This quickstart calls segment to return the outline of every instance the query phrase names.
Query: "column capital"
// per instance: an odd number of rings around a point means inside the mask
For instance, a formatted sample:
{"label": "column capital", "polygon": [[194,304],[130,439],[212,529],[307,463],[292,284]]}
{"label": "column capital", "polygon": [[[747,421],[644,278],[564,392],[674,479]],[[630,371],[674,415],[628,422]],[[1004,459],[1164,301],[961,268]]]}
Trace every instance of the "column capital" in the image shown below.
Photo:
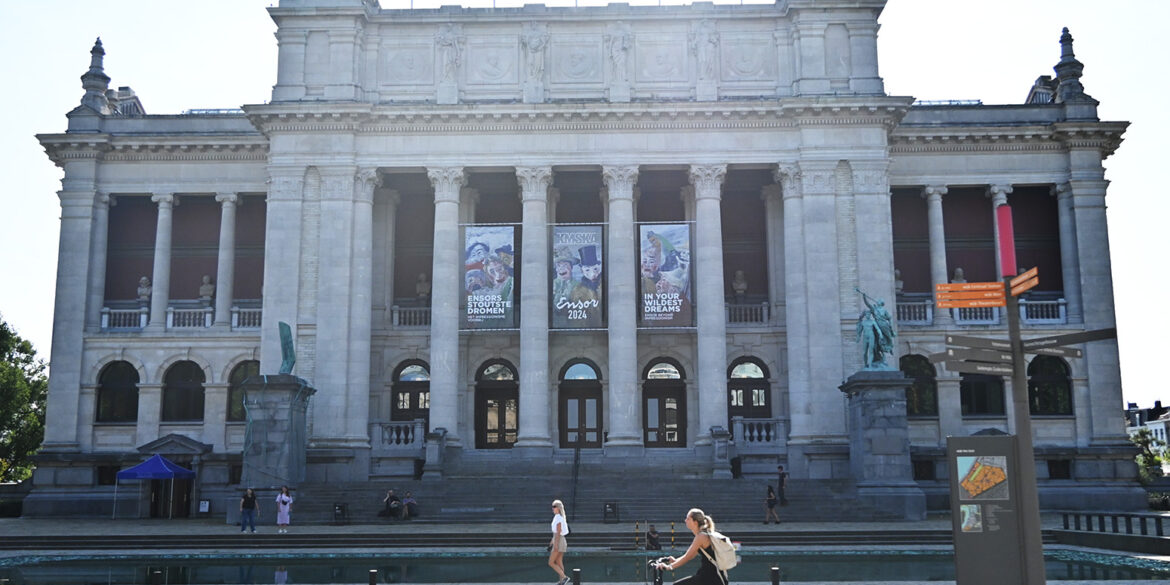
{"label": "column capital", "polygon": [[688,171],[688,179],[695,188],[695,199],[712,198],[718,199],[721,194],[721,186],[727,170],[727,164],[720,165],[691,165]]}
{"label": "column capital", "polygon": [[152,194],[151,199],[153,202],[158,203],[160,207],[171,207],[178,204],[177,198],[172,192],[160,192]]}
{"label": "column capital", "polygon": [[552,166],[540,166],[538,167],[515,167],[515,173],[521,188],[520,196],[522,201],[528,201],[532,200],[547,201],[548,190],[552,183]]}
{"label": "column capital", "polygon": [[1071,198],[1072,194],[1071,184],[1067,182],[1060,183],[1050,186],[1050,194],[1056,197],[1060,202]]}
{"label": "column capital", "polygon": [[376,167],[364,167],[358,169],[356,176],[356,180],[361,187],[371,190],[381,186],[382,184],[382,176]]}
{"label": "column capital", "polygon": [[237,204],[239,201],[239,197],[237,193],[231,192],[220,192],[215,195],[215,200],[221,203],[224,207]]}
{"label": "column capital", "polygon": [[1006,202],[1006,195],[1013,192],[1013,187],[1009,184],[990,184],[987,189],[989,194],[993,199],[998,200],[1001,198]]}
{"label": "column capital", "polygon": [[95,193],[94,199],[95,205],[104,206],[116,206],[116,200],[114,196],[107,192],[99,191]]}
{"label": "column capital", "polygon": [[781,194],[783,198],[799,196],[801,175],[801,171],[799,167],[796,163],[779,163],[773,174],[774,181],[781,186]]}
{"label": "column capital", "polygon": [[436,167],[427,169],[427,175],[435,190],[435,199],[436,203],[441,201],[458,202],[460,190],[467,182],[467,177],[464,167]]}
{"label": "column capital", "polygon": [[622,166],[602,166],[602,176],[604,184],[609,188],[609,199],[612,200],[616,198],[632,198],[632,190],[639,174],[639,167],[635,165],[624,165]]}
{"label": "column capital", "polygon": [[948,187],[944,185],[926,185],[923,190],[923,194],[929,201],[933,201],[937,199],[941,199],[941,196],[948,193]]}

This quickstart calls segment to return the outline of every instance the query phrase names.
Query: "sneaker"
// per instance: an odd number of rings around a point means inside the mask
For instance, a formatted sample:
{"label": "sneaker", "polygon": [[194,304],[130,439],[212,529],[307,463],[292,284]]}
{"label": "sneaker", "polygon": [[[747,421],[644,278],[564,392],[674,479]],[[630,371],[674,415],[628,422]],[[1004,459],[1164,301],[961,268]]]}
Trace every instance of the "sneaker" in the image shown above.
{"label": "sneaker", "polygon": [[255,534],[257,532],[255,531],[257,530],[253,529],[252,528],[251,533]]}

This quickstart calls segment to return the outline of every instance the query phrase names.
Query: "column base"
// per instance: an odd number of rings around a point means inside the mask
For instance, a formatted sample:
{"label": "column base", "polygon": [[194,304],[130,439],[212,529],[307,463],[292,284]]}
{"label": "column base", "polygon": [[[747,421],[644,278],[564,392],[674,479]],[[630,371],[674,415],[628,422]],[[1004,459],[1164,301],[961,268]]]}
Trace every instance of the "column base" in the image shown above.
{"label": "column base", "polygon": [[612,438],[604,444],[603,449],[604,457],[609,458],[618,458],[643,457],[646,451],[644,446],[641,441],[617,438]]}
{"label": "column base", "polygon": [[511,450],[517,457],[524,460],[547,459],[551,458],[553,451],[552,443],[547,441],[541,442],[534,439],[529,441],[520,440],[515,444]]}

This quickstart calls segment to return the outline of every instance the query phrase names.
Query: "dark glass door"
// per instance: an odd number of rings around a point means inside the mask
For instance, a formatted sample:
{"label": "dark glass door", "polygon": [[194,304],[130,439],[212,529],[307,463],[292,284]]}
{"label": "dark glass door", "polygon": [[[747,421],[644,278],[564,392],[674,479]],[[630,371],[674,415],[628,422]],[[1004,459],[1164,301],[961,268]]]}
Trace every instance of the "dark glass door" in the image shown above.
{"label": "dark glass door", "polygon": [[686,447],[686,415],[685,384],[681,382],[662,382],[650,381],[645,384],[643,409],[644,443],[646,447]]}

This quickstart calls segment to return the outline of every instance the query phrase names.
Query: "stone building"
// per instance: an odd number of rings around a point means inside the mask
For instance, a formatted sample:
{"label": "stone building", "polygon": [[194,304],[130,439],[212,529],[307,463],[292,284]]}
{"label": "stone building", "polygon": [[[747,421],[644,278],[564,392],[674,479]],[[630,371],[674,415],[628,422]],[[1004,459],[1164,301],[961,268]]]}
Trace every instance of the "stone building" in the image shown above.
{"label": "stone building", "polygon": [[[926,358],[944,348],[944,333],[1006,336],[1002,309],[935,310],[932,285],[953,279],[998,280],[994,209],[1007,202],[1013,208],[1020,268],[1040,267],[1040,285],[1021,304],[1025,337],[1067,333],[1115,325],[1102,161],[1116,150],[1128,123],[1099,121],[1066,30],[1054,76],[1039,78],[1024,104],[924,103],[885,93],[875,51],[882,0],[781,0],[772,5],[559,8],[383,10],[376,0],[283,0],[268,10],[278,26],[279,71],[269,104],[148,116],[129,87],[111,90],[99,40],[66,132],[37,137],[63,172],[61,230],[47,431],[26,513],[108,513],[116,470],[159,451],[199,472],[182,497],[232,494],[239,488],[247,415],[240,383],[250,375],[275,372],[282,361],[277,322],[292,325],[299,375],[317,388],[308,408],[307,482],[357,482],[416,476],[441,480],[504,461],[519,473],[580,452],[582,465],[613,469],[646,464],[690,476],[762,475],[785,463],[793,479],[850,479],[847,397],[837,388],[862,365],[854,335],[864,291],[896,308],[897,362],[909,378],[903,455],[932,507],[946,507],[945,437],[1012,428],[1008,378],[950,373]],[[1123,422],[1117,344],[1111,340],[1085,345],[1083,358],[1034,357],[1029,366],[1037,472],[1044,506],[1142,505]]]}

